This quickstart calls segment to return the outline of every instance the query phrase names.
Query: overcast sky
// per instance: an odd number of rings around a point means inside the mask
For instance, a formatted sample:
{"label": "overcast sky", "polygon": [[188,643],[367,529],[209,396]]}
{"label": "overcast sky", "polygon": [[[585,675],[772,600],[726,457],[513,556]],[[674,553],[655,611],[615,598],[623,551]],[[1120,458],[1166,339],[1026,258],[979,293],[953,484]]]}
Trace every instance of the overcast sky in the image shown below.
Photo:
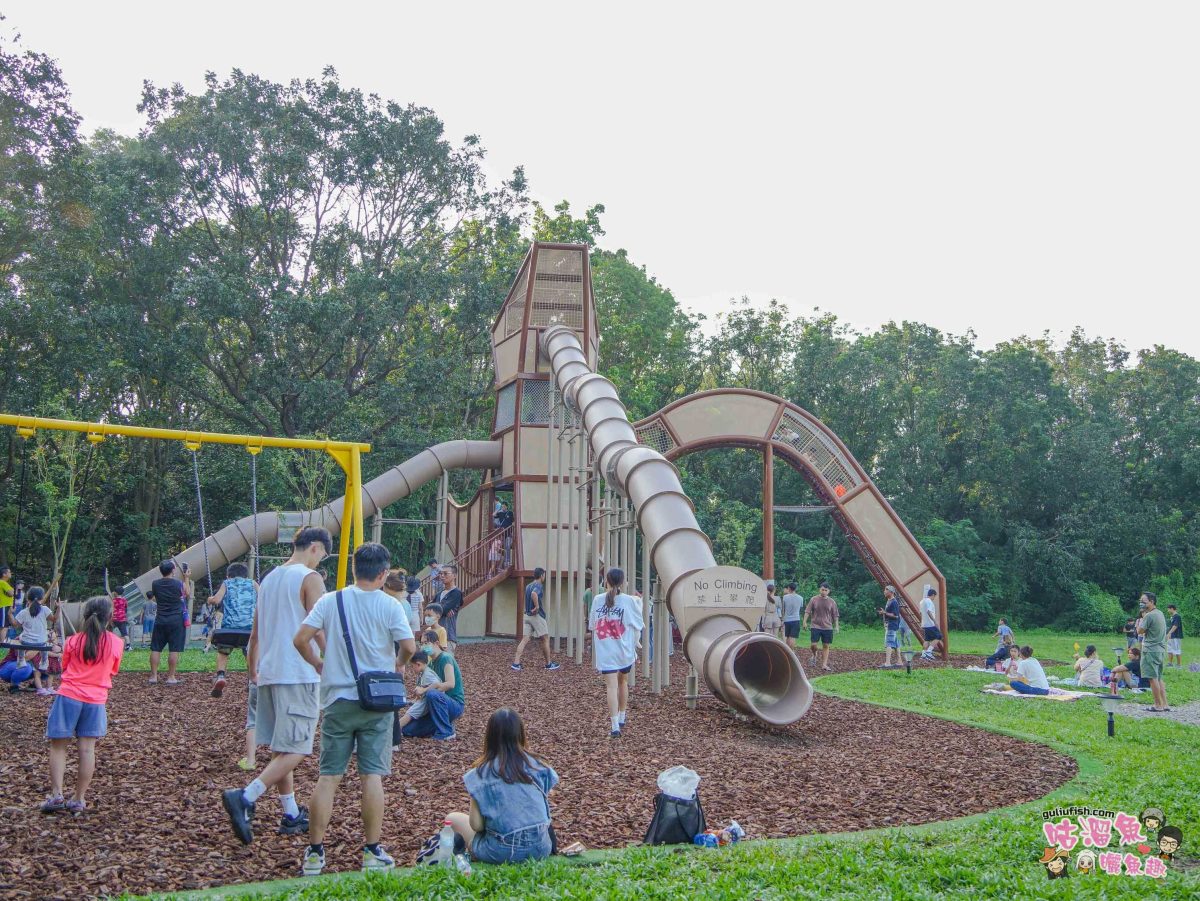
{"label": "overcast sky", "polygon": [[1200,115],[1200,4],[1189,2],[906,2],[732,3],[718,16],[693,3],[322,3],[10,2],[4,10],[26,44],[59,59],[87,131],[104,126],[132,134],[142,125],[135,109],[143,79],[200,90],[205,70],[226,74],[234,66],[278,80],[314,76],[331,63],[348,85],[436,110],[453,138],[480,134],[496,174],[524,164],[538,200],[606,205],[604,247],[624,248],[693,310],[715,316],[732,297],[779,298],[798,314],[818,306],[861,328],[911,318],[957,334],[973,328],[983,345],[1048,330],[1060,341],[1076,325],[1136,349],[1162,343],[1200,356]]}

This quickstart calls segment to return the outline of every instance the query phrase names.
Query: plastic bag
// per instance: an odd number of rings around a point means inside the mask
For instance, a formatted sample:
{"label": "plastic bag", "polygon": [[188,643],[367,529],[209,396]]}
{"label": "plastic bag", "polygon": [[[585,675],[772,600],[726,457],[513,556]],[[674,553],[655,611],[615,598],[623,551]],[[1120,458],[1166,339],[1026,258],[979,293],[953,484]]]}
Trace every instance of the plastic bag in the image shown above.
{"label": "plastic bag", "polygon": [[664,795],[682,800],[693,800],[701,777],[696,772],[684,766],[677,765],[666,770],[659,775],[657,783],[659,789]]}

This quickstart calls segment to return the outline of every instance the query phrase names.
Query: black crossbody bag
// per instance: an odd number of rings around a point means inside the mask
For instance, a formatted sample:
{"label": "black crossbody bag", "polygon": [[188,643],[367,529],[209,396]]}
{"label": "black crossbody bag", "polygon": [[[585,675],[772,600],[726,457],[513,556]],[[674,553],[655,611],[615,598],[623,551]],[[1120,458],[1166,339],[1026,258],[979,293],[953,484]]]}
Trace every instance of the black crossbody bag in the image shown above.
{"label": "black crossbody bag", "polygon": [[403,676],[393,671],[370,671],[360,673],[358,667],[343,602],[343,593],[340,589],[336,594],[336,601],[341,625],[352,671],[355,678],[360,707],[367,711],[378,712],[393,712],[407,706],[406,691]]}

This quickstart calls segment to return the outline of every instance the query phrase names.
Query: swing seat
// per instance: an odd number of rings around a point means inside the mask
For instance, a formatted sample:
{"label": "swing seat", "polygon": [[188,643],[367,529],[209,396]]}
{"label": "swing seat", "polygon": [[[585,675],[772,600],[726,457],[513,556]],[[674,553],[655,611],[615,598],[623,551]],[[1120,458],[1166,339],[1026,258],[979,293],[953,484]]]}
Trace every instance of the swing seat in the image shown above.
{"label": "swing seat", "polygon": [[16,642],[6,642],[0,642],[0,648],[6,648],[18,651],[26,651],[49,652],[54,650],[54,647],[50,645],[27,645]]}
{"label": "swing seat", "polygon": [[229,629],[217,629],[212,632],[212,638],[211,642],[214,647],[218,646],[236,648],[244,651],[246,649],[250,635],[250,631],[235,630]]}

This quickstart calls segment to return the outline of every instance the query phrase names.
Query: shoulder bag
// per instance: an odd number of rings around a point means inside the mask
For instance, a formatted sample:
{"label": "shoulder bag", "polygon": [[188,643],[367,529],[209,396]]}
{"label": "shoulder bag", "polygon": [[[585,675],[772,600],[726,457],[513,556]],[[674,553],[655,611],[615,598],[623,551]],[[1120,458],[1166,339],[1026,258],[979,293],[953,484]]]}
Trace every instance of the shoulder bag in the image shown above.
{"label": "shoulder bag", "polygon": [[336,601],[342,630],[352,671],[355,678],[360,707],[365,710],[375,712],[393,712],[407,706],[405,683],[402,675],[393,671],[369,671],[360,673],[358,667],[343,602],[343,593],[340,589],[336,594]]}

